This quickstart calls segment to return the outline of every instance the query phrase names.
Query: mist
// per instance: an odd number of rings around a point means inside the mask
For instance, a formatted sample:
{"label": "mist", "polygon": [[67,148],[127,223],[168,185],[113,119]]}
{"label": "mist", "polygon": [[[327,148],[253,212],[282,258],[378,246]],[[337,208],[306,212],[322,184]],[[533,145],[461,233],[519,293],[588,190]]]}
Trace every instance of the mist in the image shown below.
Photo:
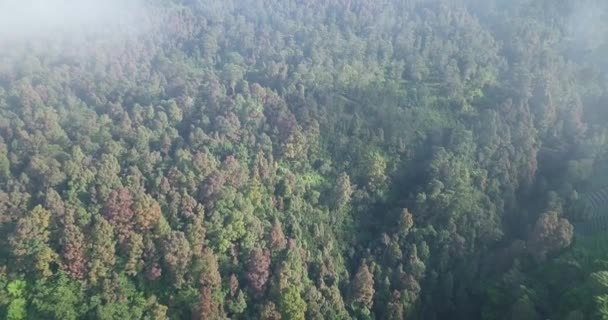
{"label": "mist", "polygon": [[582,1],[575,6],[575,10],[570,15],[567,27],[568,37],[578,46],[584,46],[585,48],[594,49],[601,45],[606,39],[608,28],[606,12],[608,8],[608,4],[603,2],[591,1]]}
{"label": "mist", "polygon": [[594,70],[601,70],[605,75],[608,71],[608,62],[606,62],[605,56],[608,51],[608,3],[602,1],[592,0],[576,2],[565,22],[565,39],[566,56],[581,64],[593,65]]}
{"label": "mist", "polygon": [[71,36],[78,33],[100,32],[118,35],[142,31],[146,25],[147,8],[142,1],[136,0],[121,1],[117,0],[2,0],[0,4],[0,40],[21,40],[41,37],[46,38],[60,36]]}

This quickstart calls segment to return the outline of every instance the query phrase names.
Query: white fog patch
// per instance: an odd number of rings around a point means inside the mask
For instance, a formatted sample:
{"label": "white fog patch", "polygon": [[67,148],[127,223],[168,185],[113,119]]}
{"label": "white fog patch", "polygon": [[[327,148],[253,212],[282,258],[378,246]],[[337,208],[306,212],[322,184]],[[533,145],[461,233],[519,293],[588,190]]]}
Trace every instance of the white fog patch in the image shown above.
{"label": "white fog patch", "polygon": [[606,42],[608,34],[608,5],[605,1],[589,0],[581,0],[574,5],[575,9],[570,16],[567,28],[567,35],[570,41],[574,42],[577,46],[591,50],[595,49]]}
{"label": "white fog patch", "polygon": [[46,37],[66,35],[68,36],[72,33],[95,32],[129,33],[143,30],[147,22],[147,8],[140,0],[9,0],[0,0],[0,39],[21,39],[31,37]]}

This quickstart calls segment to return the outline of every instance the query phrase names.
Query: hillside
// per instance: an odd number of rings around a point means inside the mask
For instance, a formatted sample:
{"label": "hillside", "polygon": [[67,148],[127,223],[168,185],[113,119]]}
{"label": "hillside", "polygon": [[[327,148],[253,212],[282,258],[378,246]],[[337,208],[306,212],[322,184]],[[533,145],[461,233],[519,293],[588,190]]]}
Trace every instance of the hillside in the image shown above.
{"label": "hillside", "polygon": [[44,8],[9,0],[0,9],[0,236],[0,316],[9,319],[283,319],[519,319],[608,319],[608,248],[604,234],[608,226],[608,63],[608,5],[599,0],[178,0],[68,2]]}

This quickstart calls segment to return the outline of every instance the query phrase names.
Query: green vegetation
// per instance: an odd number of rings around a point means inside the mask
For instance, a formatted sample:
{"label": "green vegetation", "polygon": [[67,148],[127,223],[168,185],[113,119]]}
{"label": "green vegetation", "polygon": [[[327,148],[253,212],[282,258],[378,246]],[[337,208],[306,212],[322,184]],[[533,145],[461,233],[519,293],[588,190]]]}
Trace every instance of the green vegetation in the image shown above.
{"label": "green vegetation", "polygon": [[[585,11],[608,14],[608,7],[600,0],[365,0],[168,0],[147,2],[150,21],[143,32],[121,33],[75,30],[46,37],[0,38],[0,319],[389,319],[608,319],[608,200],[608,91],[608,32],[608,19],[585,20]],[[577,226],[587,223],[600,228],[583,236]]]}

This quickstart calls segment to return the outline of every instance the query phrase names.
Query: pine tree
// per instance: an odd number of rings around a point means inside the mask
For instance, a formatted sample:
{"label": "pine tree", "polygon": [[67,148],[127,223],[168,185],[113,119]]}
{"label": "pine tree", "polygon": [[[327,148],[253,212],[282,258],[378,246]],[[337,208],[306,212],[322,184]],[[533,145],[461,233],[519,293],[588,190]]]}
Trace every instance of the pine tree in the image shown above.
{"label": "pine tree", "polygon": [[367,264],[362,263],[360,267],[353,280],[353,300],[368,308],[371,308],[373,302],[374,292],[374,283],[373,276],[369,270]]}
{"label": "pine tree", "polygon": [[269,270],[271,261],[270,254],[268,250],[263,250],[259,248],[254,248],[250,253],[249,258],[247,264],[247,270],[246,277],[248,281],[250,287],[254,294],[259,297],[262,296],[265,290],[269,275]]}
{"label": "pine tree", "polygon": [[97,216],[91,234],[91,239],[89,257],[88,262],[89,260],[89,279],[93,284],[97,284],[101,280],[105,279],[109,276],[116,261],[115,252],[114,230],[111,224],[107,220],[100,216]]}
{"label": "pine tree", "polygon": [[281,223],[276,218],[270,231],[269,238],[269,246],[272,252],[275,253],[285,249],[287,241],[283,232]]}
{"label": "pine tree", "polygon": [[207,319],[211,320],[224,319],[223,305],[221,297],[221,279],[219,271],[219,267],[215,256],[211,249],[207,248],[203,252],[201,259],[202,264],[201,268],[202,272],[200,276],[199,282],[201,286],[199,302],[196,312],[197,319]]}
{"label": "pine tree", "polygon": [[60,240],[60,244],[62,248],[61,255],[63,259],[63,269],[72,277],[76,279],[83,279],[86,273],[86,243],[84,234],[81,230],[75,223],[73,210],[67,210],[62,223],[64,231]]}
{"label": "pine tree", "polygon": [[174,287],[179,288],[185,283],[184,277],[187,273],[192,259],[192,253],[190,245],[183,232],[179,231],[173,231],[163,243],[164,261],[168,271],[172,278]]}
{"label": "pine tree", "polygon": [[52,273],[50,265],[56,261],[58,256],[49,245],[50,235],[49,227],[52,214],[41,206],[36,206],[31,212],[17,221],[17,225],[14,233],[9,239],[13,253],[18,263],[23,269],[23,271],[35,270],[40,273],[43,277],[50,277]]}

